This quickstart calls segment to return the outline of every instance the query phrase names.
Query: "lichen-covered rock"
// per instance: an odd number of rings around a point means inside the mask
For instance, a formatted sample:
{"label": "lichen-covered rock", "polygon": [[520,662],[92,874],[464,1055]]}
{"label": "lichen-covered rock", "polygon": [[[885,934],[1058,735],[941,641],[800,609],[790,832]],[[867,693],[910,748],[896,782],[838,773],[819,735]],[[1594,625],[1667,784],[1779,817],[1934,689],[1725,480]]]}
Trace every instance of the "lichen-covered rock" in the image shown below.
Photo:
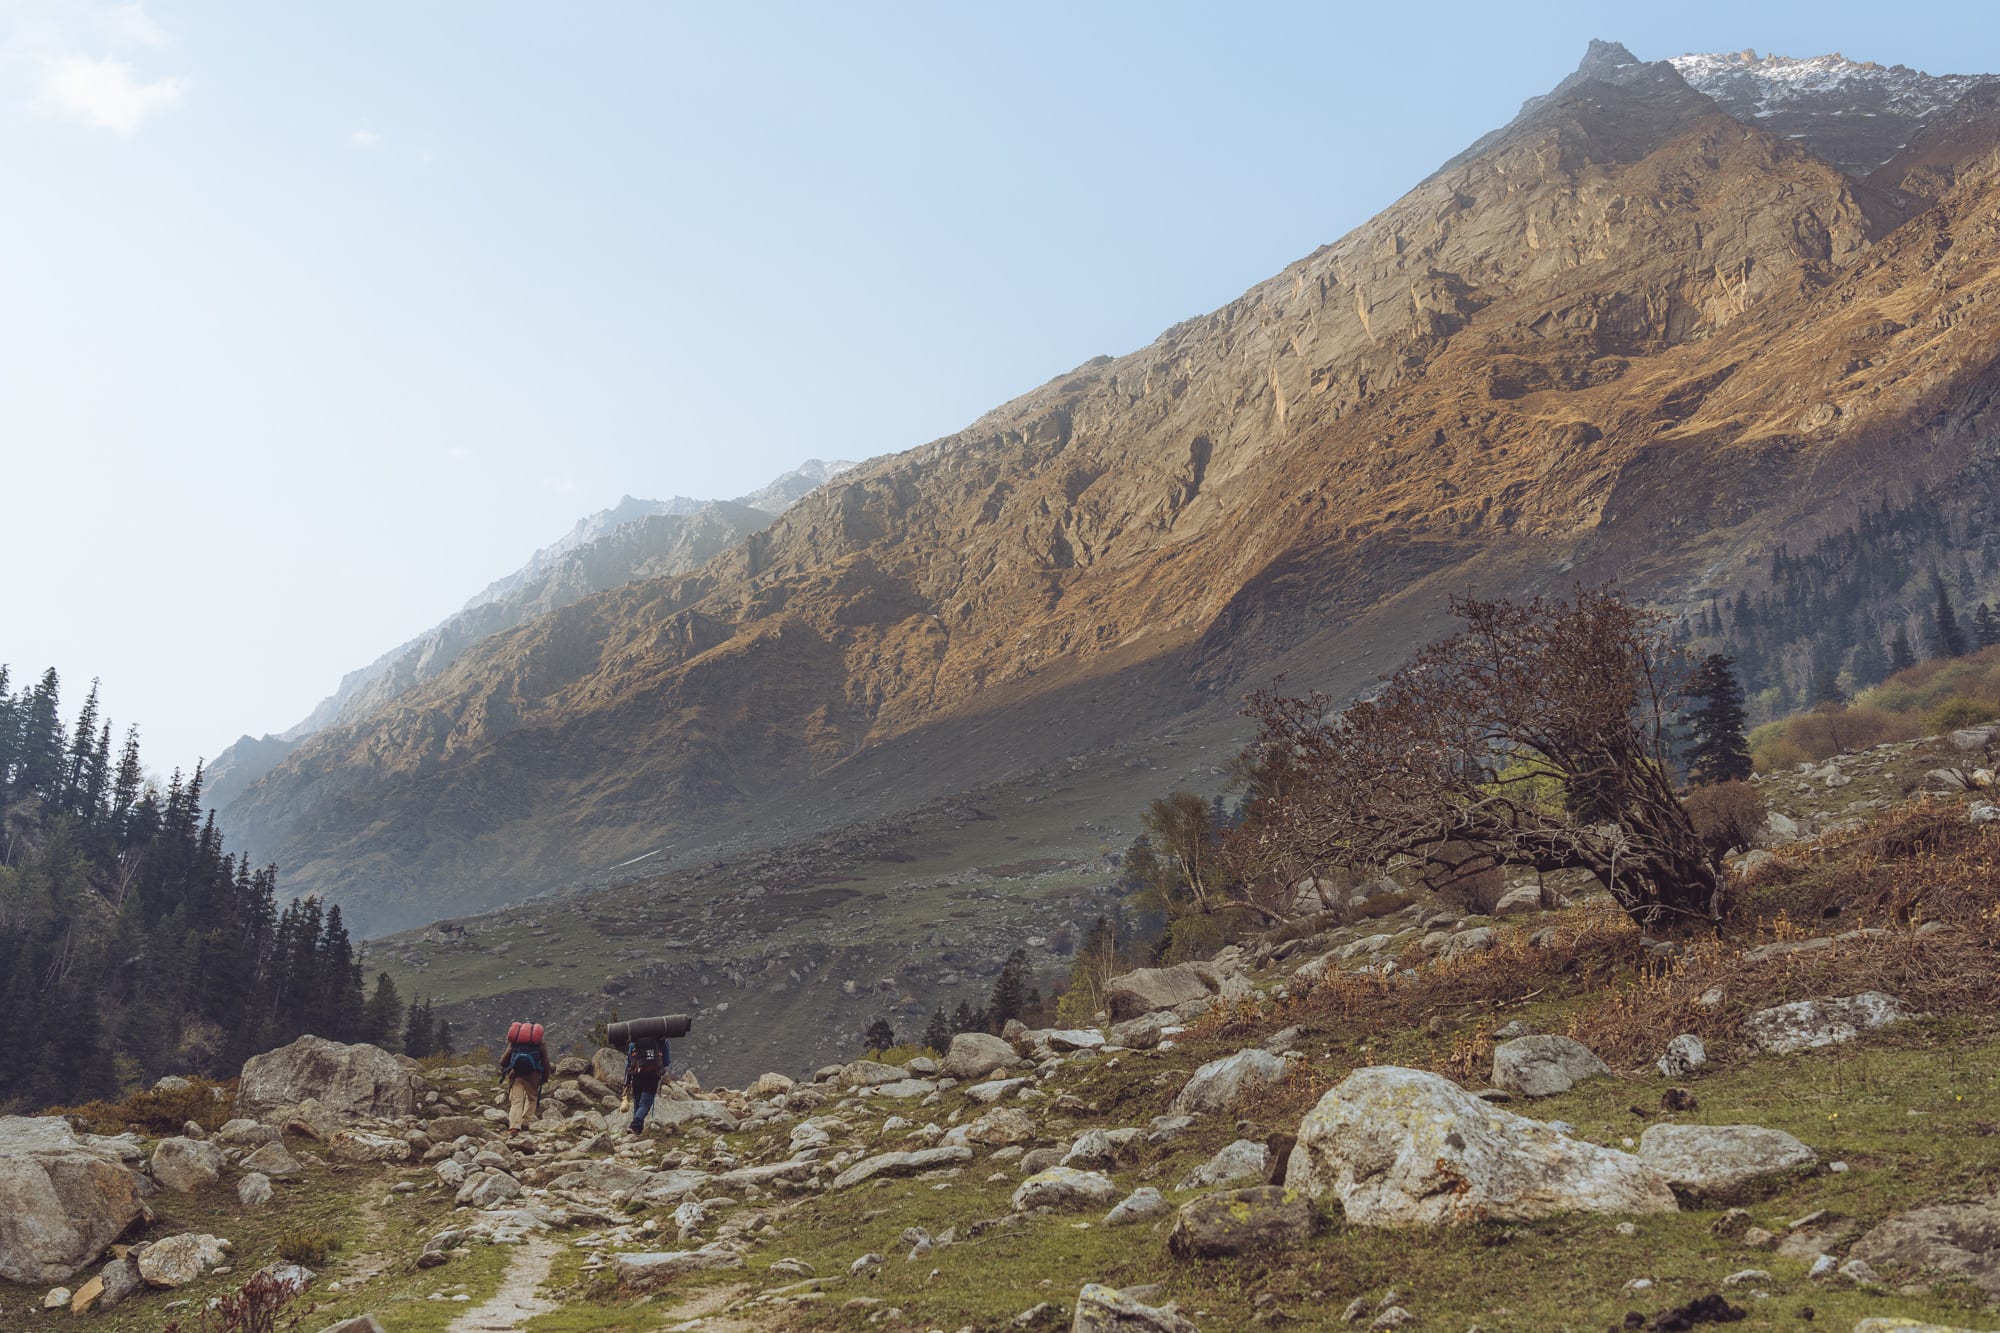
{"label": "lichen-covered rock", "polygon": [[953,1038],[940,1068],[943,1075],[963,1081],[978,1079],[997,1069],[1011,1065],[1018,1057],[1012,1046],[1001,1038],[984,1033],[958,1033]]}
{"label": "lichen-covered rock", "polygon": [[270,1178],[263,1173],[253,1172],[241,1178],[237,1184],[238,1203],[247,1208],[261,1208],[272,1200],[274,1191]]}
{"label": "lichen-covered rock", "polygon": [[1313,1200],[1302,1189],[1274,1186],[1259,1186],[1205,1195],[1181,1207],[1167,1240],[1169,1251],[1180,1259],[1211,1258],[1293,1247],[1309,1239],[1319,1219]]}
{"label": "lichen-covered rock", "polygon": [[221,1151],[212,1143],[181,1137],[162,1139],[155,1149],[150,1166],[150,1174],[162,1185],[177,1192],[186,1193],[213,1183],[219,1179],[223,1163]]}
{"label": "lichen-covered rock", "polygon": [[235,1106],[238,1116],[257,1119],[270,1112],[312,1099],[335,1118],[349,1120],[364,1116],[390,1118],[414,1114],[417,1099],[411,1073],[386,1051],[367,1044],[346,1045],[306,1034],[282,1048],[252,1058],[243,1065]]}
{"label": "lichen-covered rock", "polygon": [[410,1157],[410,1145],[407,1140],[399,1137],[356,1130],[341,1130],[334,1134],[328,1144],[329,1155],[337,1160],[356,1163],[369,1162],[404,1162]]}
{"label": "lichen-covered rock", "polygon": [[1104,1217],[1103,1224],[1108,1226],[1127,1225],[1149,1220],[1173,1211],[1173,1207],[1155,1187],[1139,1187],[1112,1208]]}
{"label": "lichen-covered rock", "polygon": [[1270,1168],[1270,1152],[1264,1144],[1240,1138],[1221,1149],[1208,1161],[1198,1166],[1179,1182],[1176,1188],[1182,1190],[1201,1189],[1248,1180],[1262,1181]]}
{"label": "lichen-covered rock", "polygon": [[245,1171],[260,1172],[270,1177],[280,1178],[298,1175],[304,1170],[303,1166],[293,1154],[280,1142],[270,1142],[246,1156],[240,1164]]}
{"label": "lichen-covered rock", "polygon": [[1228,1109],[1247,1093],[1279,1081],[1288,1073],[1290,1066],[1286,1058],[1258,1049],[1250,1049],[1201,1065],[1190,1077],[1173,1102],[1173,1110],[1184,1114],[1218,1112]]}
{"label": "lichen-covered rock", "polygon": [[1181,1315],[1172,1304],[1162,1307],[1150,1306],[1109,1287],[1094,1283],[1085,1285],[1080,1291],[1076,1300],[1071,1333],[1199,1333],[1197,1326]]}
{"label": "lichen-covered rock", "polygon": [[226,1262],[232,1246],[222,1237],[198,1233],[183,1233],[150,1243],[138,1255],[139,1276],[150,1286],[170,1289],[185,1285],[211,1269]]}
{"label": "lichen-covered rock", "polygon": [[1935,1205],[1895,1214],[1868,1231],[1852,1247],[1848,1255],[1878,1269],[1900,1269],[1932,1278],[1953,1277],[1967,1279],[1993,1298],[2000,1298],[2000,1193],[1973,1202]]}
{"label": "lichen-covered rock", "polygon": [[1669,1078],[1681,1078],[1706,1064],[1707,1058],[1704,1044],[1697,1035],[1690,1033],[1679,1034],[1669,1042],[1663,1055],[1655,1064],[1663,1076]]}
{"label": "lichen-covered rock", "polygon": [[1549,1126],[1491,1105],[1437,1074],[1395,1067],[1371,1067],[1356,1071],[1325,1095],[1301,1123],[1287,1169],[1286,1183],[1314,1198],[1337,1198],[1350,1222],[1372,1226],[1424,1226],[1485,1220],[1526,1220],[1563,1212],[1651,1213],[1676,1211],[1674,1195],[1659,1175],[1635,1157],[1574,1139]]}
{"label": "lichen-covered rock", "polygon": [[67,1282],[143,1214],[140,1178],[122,1162],[122,1153],[78,1136],[58,1117],[0,1117],[0,1279],[25,1285]]}
{"label": "lichen-covered rock", "polygon": [[1031,1175],[1017,1188],[1012,1197],[1012,1207],[1015,1212],[1027,1212],[1041,1207],[1058,1211],[1072,1211],[1102,1207],[1118,1196],[1117,1188],[1110,1179],[1102,1174],[1055,1166]]}
{"label": "lichen-covered rock", "polygon": [[1753,1012],[1745,1020],[1745,1033],[1764,1053],[1779,1054],[1843,1043],[1865,1031],[1905,1021],[1915,1015],[1901,1001],[1880,992],[1864,992],[1852,996],[1794,1002]]}
{"label": "lichen-covered rock", "polygon": [[1587,1078],[1610,1076],[1609,1068],[1583,1044],[1565,1036],[1543,1034],[1518,1037],[1494,1047],[1491,1081],[1495,1087],[1530,1097],[1550,1096],[1565,1092]]}
{"label": "lichen-covered rock", "polygon": [[1816,1152],[1783,1131],[1748,1125],[1715,1126],[1711,1125],[1656,1124],[1646,1128],[1639,1140],[1639,1157],[1673,1187],[1694,1196],[1714,1200],[1729,1200],[1752,1182],[1763,1177],[1797,1171],[1818,1164]]}
{"label": "lichen-covered rock", "polygon": [[974,1143],[992,1147],[998,1147],[1031,1141],[1036,1137],[1037,1131],[1034,1119],[1021,1110],[1010,1107],[1001,1107],[988,1111],[967,1127],[967,1137]]}

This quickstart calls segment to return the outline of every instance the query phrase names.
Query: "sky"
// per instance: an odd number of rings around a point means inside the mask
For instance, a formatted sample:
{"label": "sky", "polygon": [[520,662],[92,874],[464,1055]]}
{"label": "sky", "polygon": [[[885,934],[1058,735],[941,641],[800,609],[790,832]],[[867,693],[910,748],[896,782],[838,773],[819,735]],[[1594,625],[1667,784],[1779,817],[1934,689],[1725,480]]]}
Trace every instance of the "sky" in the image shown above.
{"label": "sky", "polygon": [[1359,224],[1575,67],[1591,37],[1621,40],[1643,59],[1741,48],[1905,63],[1934,73],[2000,71],[2000,30],[1984,4],[1346,5],[1326,3],[684,4],[371,3],[278,4],[0,0],[0,656],[21,680],[56,666],[70,713],[94,676],[115,723],[138,722],[150,766],[190,768],[237,738],[291,727],[351,670],[436,623],[586,515],[625,496],[732,498],[811,457],[859,459],[922,445],[1093,356],[1133,351]]}

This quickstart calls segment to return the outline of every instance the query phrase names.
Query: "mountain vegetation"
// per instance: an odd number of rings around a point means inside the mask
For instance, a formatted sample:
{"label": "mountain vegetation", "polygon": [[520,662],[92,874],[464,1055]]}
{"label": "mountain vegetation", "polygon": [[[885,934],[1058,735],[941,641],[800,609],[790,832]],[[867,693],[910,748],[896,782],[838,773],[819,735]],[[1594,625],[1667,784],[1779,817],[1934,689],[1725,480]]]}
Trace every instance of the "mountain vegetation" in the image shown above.
{"label": "mountain vegetation", "polygon": [[66,725],[54,668],[15,688],[8,668],[0,665],[0,1002],[9,1016],[9,1073],[0,1086],[0,1109],[79,1101],[165,1074],[232,1072],[246,1057],[309,1032],[345,1037],[370,1035],[360,967],[340,908],[309,897],[280,904],[275,866],[258,867],[228,850],[202,803],[203,772],[174,773],[163,786],[145,774],[136,726],[113,748],[114,724],[101,713],[96,683]]}

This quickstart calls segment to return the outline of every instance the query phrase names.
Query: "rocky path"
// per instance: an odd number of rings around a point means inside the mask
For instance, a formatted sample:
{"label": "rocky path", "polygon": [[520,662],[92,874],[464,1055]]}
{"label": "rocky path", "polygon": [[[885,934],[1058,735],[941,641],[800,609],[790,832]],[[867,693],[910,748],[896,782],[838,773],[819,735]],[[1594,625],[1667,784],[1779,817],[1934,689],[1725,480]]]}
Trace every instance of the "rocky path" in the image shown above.
{"label": "rocky path", "polygon": [[557,1308],[556,1302],[540,1296],[539,1290],[548,1273],[557,1248],[554,1241],[535,1235],[520,1245],[498,1290],[488,1301],[467,1311],[447,1327],[446,1333],[504,1333],[522,1328],[529,1319]]}

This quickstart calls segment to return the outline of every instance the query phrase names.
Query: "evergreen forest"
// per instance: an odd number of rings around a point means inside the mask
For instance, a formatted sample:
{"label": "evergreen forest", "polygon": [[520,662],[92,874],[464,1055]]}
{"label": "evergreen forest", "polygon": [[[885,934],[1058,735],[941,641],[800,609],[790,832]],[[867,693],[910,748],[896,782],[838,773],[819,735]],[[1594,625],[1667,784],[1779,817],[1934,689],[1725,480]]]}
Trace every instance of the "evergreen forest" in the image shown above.
{"label": "evergreen forest", "polygon": [[10,1075],[0,1086],[0,1111],[82,1103],[170,1073],[232,1076],[245,1058],[310,1033],[338,1040],[381,1039],[400,1028],[401,1004],[365,1001],[361,968],[339,910],[310,897],[280,904],[277,872],[229,852],[201,801],[202,773],[173,773],[163,786],[145,772],[135,726],[114,746],[112,722],[101,715],[96,682],[66,726],[55,669],[19,687],[0,664],[0,999],[9,1024]]}

